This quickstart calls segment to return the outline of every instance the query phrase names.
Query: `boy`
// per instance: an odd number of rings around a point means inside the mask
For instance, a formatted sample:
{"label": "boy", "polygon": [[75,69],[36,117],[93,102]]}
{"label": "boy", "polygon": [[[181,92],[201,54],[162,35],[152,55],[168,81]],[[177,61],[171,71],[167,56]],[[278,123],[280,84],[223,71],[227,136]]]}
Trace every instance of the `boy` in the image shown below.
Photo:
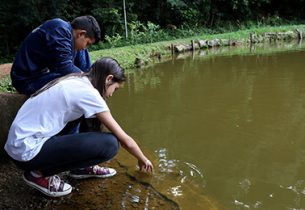
{"label": "boy", "polygon": [[11,72],[12,85],[14,86],[19,93],[29,96],[45,85],[50,81],[59,77],[72,73],[86,72],[90,68],[91,64],[90,58],[87,47],[99,41],[101,37],[100,27],[94,17],[90,16],[81,16],[76,18],[70,23],[57,18],[45,22],[30,33],[23,42],[13,64]]}

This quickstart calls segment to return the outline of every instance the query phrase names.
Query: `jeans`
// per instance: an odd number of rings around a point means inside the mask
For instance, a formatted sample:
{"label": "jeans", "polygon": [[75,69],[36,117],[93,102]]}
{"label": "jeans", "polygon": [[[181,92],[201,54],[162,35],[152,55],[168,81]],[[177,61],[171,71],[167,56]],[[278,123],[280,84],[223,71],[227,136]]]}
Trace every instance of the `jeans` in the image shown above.
{"label": "jeans", "polygon": [[30,96],[45,85],[49,82],[61,76],[60,74],[56,73],[47,73],[39,75],[39,77],[37,76],[32,78],[28,78],[24,80],[19,80],[15,79],[14,72],[11,72],[12,84],[17,91],[21,94],[27,95],[28,97]]}
{"label": "jeans", "polygon": [[39,170],[45,176],[50,176],[62,172],[74,169],[92,166],[109,160],[117,154],[119,148],[119,144],[117,139],[112,133],[90,132],[73,134],[59,136],[54,136],[45,142],[40,152],[34,158],[29,161],[24,162],[18,161],[14,161],[17,166],[26,171]]}

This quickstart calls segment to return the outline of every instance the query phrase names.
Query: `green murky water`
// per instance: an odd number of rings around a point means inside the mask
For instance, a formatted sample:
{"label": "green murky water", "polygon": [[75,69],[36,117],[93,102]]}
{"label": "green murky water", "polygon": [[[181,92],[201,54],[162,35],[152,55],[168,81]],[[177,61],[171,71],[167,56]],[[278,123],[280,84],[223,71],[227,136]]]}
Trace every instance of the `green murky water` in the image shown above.
{"label": "green murky water", "polygon": [[305,51],[304,46],[293,43],[285,46],[277,45],[243,49],[229,48],[200,53],[180,59],[176,59],[147,69],[140,69],[134,74],[129,74],[129,79],[124,88],[118,91],[111,100],[110,105],[114,116],[128,133],[135,138],[154,161],[156,169],[155,176],[147,180],[157,189],[167,196],[177,201],[182,209],[305,209]]}

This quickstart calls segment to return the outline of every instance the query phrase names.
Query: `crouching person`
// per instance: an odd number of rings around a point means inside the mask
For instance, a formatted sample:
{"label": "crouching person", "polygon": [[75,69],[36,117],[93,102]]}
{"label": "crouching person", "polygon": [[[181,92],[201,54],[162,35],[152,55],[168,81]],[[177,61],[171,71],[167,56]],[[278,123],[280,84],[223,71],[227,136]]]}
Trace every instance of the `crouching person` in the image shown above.
{"label": "crouching person", "polygon": [[[26,183],[47,195],[53,197],[57,197],[69,194],[72,190],[72,186],[60,179],[56,174],[67,171],[71,177],[79,179],[83,178],[96,177],[104,178],[112,176],[116,174],[115,169],[98,166],[98,164],[111,159],[117,154],[120,144],[132,155],[137,158],[140,169],[145,172],[152,173],[153,169],[152,163],[142,152],[137,144],[119,125],[112,116],[105,100],[112,96],[116,89],[118,89],[125,80],[124,70],[120,66],[113,58],[102,58],[94,63],[88,73],[81,73],[71,74],[52,81],[32,95],[23,105],[18,112],[11,126],[6,144],[5,149],[16,165],[24,171],[23,178]],[[94,132],[88,132],[69,134],[64,134],[65,126],[69,123],[81,118],[81,117],[90,118],[95,117],[112,133]]]}

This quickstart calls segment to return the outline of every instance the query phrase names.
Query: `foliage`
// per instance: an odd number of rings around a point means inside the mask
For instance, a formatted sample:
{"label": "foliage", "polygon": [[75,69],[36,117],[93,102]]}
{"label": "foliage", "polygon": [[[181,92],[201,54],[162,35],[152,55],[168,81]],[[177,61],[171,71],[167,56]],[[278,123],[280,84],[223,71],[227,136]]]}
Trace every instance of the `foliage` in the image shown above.
{"label": "foliage", "polygon": [[[255,32],[259,34],[262,34],[266,32],[272,32],[285,31],[299,29],[305,31],[305,25],[292,25],[290,26],[268,27],[255,27],[248,29],[232,32],[221,34],[217,34],[217,31],[203,30],[201,32],[205,31],[207,33],[199,34],[194,34],[195,36],[190,37],[183,39],[179,39],[173,40],[173,38],[167,39],[171,41],[156,42],[151,44],[139,45],[133,45],[112,49],[108,49],[93,51],[90,53],[93,61],[94,61],[101,57],[108,56],[115,58],[127,70],[134,68],[134,63],[136,58],[140,58],[145,64],[153,62],[152,53],[157,52],[161,54],[162,60],[168,55],[170,51],[165,48],[171,44],[182,44],[189,43],[193,40],[207,39],[209,40],[217,38],[222,39],[236,39],[240,40],[248,38],[250,32]],[[12,92],[16,90],[11,86],[11,81],[9,76],[6,77],[0,80],[0,91],[6,92],[8,91]],[[109,42],[112,44],[127,41],[119,35],[115,35],[114,37],[108,37]],[[185,35],[197,32],[195,31],[187,31],[185,28],[182,32],[186,34]],[[123,45],[129,45],[124,43],[120,43]],[[181,34],[176,36],[181,37]],[[112,39],[117,40],[113,41]]]}
{"label": "foliage", "polygon": [[121,23],[121,14],[120,14],[118,9],[116,8],[111,8],[106,10],[106,9],[100,7],[92,10],[93,15],[101,25],[103,25],[107,26],[111,25],[113,27],[110,27],[104,28],[104,33],[109,36],[112,36],[119,33],[123,34],[123,26]]}
{"label": "foliage", "polygon": [[[124,40],[124,27],[123,8],[121,0],[35,0],[28,1],[10,0],[3,0],[0,5],[0,29],[2,32],[0,35],[1,42],[0,47],[0,58],[12,56],[17,51],[20,44],[27,34],[44,21],[56,17],[71,21],[77,16],[87,14],[95,16],[101,26],[104,37],[104,41],[103,46],[110,46],[110,43],[117,45],[124,43],[131,44],[152,42],[158,40],[164,40],[181,35],[183,37],[194,32],[197,28],[217,32],[232,31],[237,29],[253,27],[253,25],[265,26],[266,25],[277,25],[285,23],[301,23],[305,18],[305,0],[292,1],[284,0],[258,0],[254,1],[248,0],[191,0],[149,0],[145,1],[135,0],[127,0],[126,3],[129,34],[130,40]],[[172,30],[166,29],[169,25],[173,25],[178,29]]]}
{"label": "foliage", "polygon": [[16,90],[12,87],[10,78],[11,77],[7,76],[1,79],[0,80],[0,92],[13,92]]}
{"label": "foliage", "polygon": [[105,38],[106,43],[108,43],[110,47],[120,46],[121,41],[122,43],[123,37],[121,35],[117,34],[113,35],[115,36],[110,36],[106,35]]}
{"label": "foliage", "polygon": [[[253,27],[253,28],[220,34],[215,31],[211,35],[210,31],[205,31],[209,33],[199,33],[192,36],[187,36],[187,38],[181,39],[176,39],[170,38],[169,41],[156,42],[148,44],[143,44],[131,45],[122,47],[118,47],[114,49],[106,49],[91,51],[91,57],[94,61],[100,57],[109,56],[117,59],[122,66],[127,69],[134,68],[134,63],[136,58],[140,58],[144,62],[150,63],[153,58],[150,56],[155,52],[159,52],[163,60],[168,54],[170,57],[170,51],[166,48],[172,44],[182,44],[191,43],[191,40],[211,40],[216,38],[220,39],[224,39],[243,40],[248,38],[250,32],[255,32],[259,34],[262,34],[266,32],[292,31],[298,29],[305,31],[305,25],[288,25],[290,26],[264,27]],[[126,41],[123,37],[122,41]],[[191,32],[194,33],[194,31]]]}

